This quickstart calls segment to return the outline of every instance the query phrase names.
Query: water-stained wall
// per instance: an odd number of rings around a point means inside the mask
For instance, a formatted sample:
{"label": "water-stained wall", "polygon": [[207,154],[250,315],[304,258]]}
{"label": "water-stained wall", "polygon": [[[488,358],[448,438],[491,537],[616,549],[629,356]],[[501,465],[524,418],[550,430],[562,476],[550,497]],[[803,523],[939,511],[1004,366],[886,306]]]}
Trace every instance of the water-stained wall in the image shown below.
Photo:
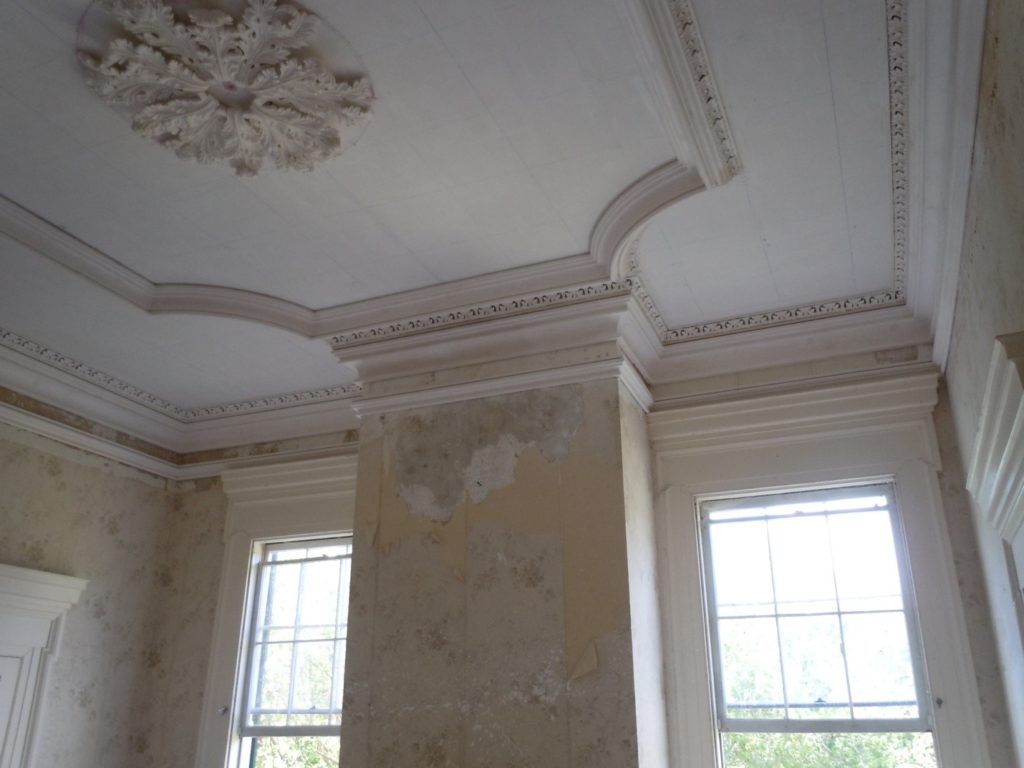
{"label": "water-stained wall", "polygon": [[[990,357],[995,336],[1024,330],[1024,73],[1024,5],[1018,0],[989,0],[968,206],[955,313],[953,342],[946,373],[956,431],[964,461],[969,460],[977,431]],[[993,529],[983,523],[978,528],[978,538],[992,609],[1009,706],[1008,714],[1016,732],[1017,762],[1024,766],[1024,650],[1003,543]]]}
{"label": "water-stained wall", "polygon": [[638,765],[621,429],[618,382],[612,380],[526,392],[366,418],[361,432],[342,764],[349,768],[485,768],[625,768]]}
{"label": "water-stained wall", "polygon": [[51,662],[41,708],[31,768],[192,768],[222,555],[222,533],[226,504],[218,482],[172,483],[10,427],[0,426],[0,562],[85,578],[90,581],[79,602],[65,616],[60,654]]}

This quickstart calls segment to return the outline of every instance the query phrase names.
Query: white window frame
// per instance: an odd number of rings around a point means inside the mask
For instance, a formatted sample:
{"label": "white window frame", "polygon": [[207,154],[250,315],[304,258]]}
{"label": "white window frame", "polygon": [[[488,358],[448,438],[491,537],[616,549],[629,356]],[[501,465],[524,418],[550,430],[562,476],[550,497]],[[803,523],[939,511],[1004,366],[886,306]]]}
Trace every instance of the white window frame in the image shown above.
{"label": "white window frame", "polygon": [[225,531],[225,549],[195,764],[196,768],[237,768],[242,742],[240,733],[249,649],[255,568],[259,565],[262,545],[284,541],[352,535],[354,516],[356,455],[346,455],[226,471],[221,477],[229,503]]}
{"label": "white window frame", "polygon": [[900,581],[901,595],[914,682],[918,718],[862,719],[838,718],[823,720],[769,720],[760,718],[730,719],[726,717],[721,654],[719,643],[717,617],[713,596],[714,573],[710,549],[709,522],[703,513],[706,508],[721,500],[748,502],[760,497],[779,498],[778,492],[737,495],[731,494],[698,497],[695,501],[701,535],[706,615],[709,637],[716,718],[720,732],[777,733],[848,733],[923,732],[932,730],[930,693],[927,684],[914,591],[907,560],[905,535],[892,481],[790,489],[793,495],[822,498],[850,497],[859,489],[887,498],[886,512],[889,518]]}
{"label": "white window frame", "polygon": [[892,480],[905,534],[910,580],[914,587],[932,709],[936,747],[940,768],[990,768],[991,764],[953,558],[945,522],[937,476],[940,464],[931,413],[937,398],[937,373],[929,372],[727,402],[696,405],[650,414],[650,430],[655,458],[659,535],[659,574],[665,648],[671,765],[675,768],[710,768],[721,764],[703,586],[700,535],[696,506],[699,498]]}

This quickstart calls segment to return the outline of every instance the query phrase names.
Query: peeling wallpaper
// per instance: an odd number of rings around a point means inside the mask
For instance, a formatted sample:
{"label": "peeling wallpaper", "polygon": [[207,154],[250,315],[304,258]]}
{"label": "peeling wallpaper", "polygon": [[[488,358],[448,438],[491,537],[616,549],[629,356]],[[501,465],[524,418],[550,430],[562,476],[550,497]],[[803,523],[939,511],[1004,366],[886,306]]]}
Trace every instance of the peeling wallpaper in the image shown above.
{"label": "peeling wallpaper", "polygon": [[222,555],[222,533],[226,503],[218,481],[172,483],[10,427],[0,426],[0,562],[86,578],[90,582],[79,603],[66,614],[59,654],[50,662],[32,759],[32,768],[192,768]]}
{"label": "peeling wallpaper", "polygon": [[609,381],[541,390],[374,417],[364,422],[360,447],[342,763],[348,768],[603,768],[638,765],[621,445],[617,381]]}
{"label": "peeling wallpaper", "polygon": [[[969,461],[977,431],[994,336],[1024,330],[1024,46],[1024,4],[1017,0],[989,0],[979,96],[978,114],[951,350],[946,373],[953,417],[964,464]],[[979,522],[976,538],[979,546],[1008,701],[1007,716],[1015,732],[1016,765],[1024,765],[1024,642],[1018,622],[1003,542],[991,527]]]}

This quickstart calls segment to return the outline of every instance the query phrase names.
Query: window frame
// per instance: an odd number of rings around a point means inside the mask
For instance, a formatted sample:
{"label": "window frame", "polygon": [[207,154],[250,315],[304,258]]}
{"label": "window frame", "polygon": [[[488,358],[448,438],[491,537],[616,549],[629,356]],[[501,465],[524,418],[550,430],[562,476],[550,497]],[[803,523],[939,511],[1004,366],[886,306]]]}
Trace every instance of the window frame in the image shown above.
{"label": "window frame", "polygon": [[255,598],[255,580],[251,577],[260,559],[260,549],[268,543],[348,536],[353,536],[355,504],[356,454],[343,455],[226,471],[220,476],[229,502],[224,534],[225,547],[195,762],[195,768],[237,768],[243,742],[240,731],[252,616],[250,610]]}
{"label": "window frame", "polygon": [[937,400],[937,373],[926,369],[862,380],[780,391],[752,390],[745,399],[703,401],[651,413],[648,420],[654,458],[658,536],[658,575],[665,660],[670,763],[673,768],[708,768],[721,765],[722,751],[716,716],[702,578],[703,566],[695,499],[719,494],[737,496],[810,487],[892,481],[903,528],[930,692],[937,757],[942,768],[990,768],[991,763],[958,582],[937,479],[940,465],[931,412]]}
{"label": "window frame", "polygon": [[[240,704],[237,720],[238,735],[242,743],[240,747],[240,765],[245,765],[247,752],[252,747],[245,742],[256,739],[271,737],[340,736],[340,709],[337,713],[339,720],[338,725],[287,725],[283,726],[251,725],[247,723],[252,710],[253,667],[256,655],[256,637],[261,614],[260,600],[263,582],[267,573],[267,563],[272,562],[267,555],[274,551],[286,551],[301,548],[301,545],[315,544],[322,546],[335,542],[352,546],[352,536],[331,534],[321,536],[292,538],[257,542],[254,548],[255,560],[251,577],[251,599],[247,609],[248,630],[244,662],[240,672],[238,684],[241,688],[239,700]],[[318,562],[324,558],[305,558],[298,560],[287,560],[279,562],[295,563]],[[343,686],[345,670],[341,670],[342,676],[340,680],[332,678],[332,691],[335,686]],[[352,559],[351,552],[338,558]],[[292,685],[295,676],[293,654]],[[350,577],[347,586],[351,586]]]}
{"label": "window frame", "polygon": [[[797,488],[741,494],[716,494],[695,497],[694,502],[701,534],[702,582],[704,591],[705,617],[708,634],[716,725],[719,732],[773,733],[842,733],[933,732],[932,710],[914,590],[910,577],[905,535],[892,480],[885,482],[867,482]],[[821,719],[797,719],[729,718],[725,712],[724,680],[715,597],[714,570],[710,531],[713,522],[709,517],[709,508],[721,501],[747,502],[760,498],[778,498],[790,495],[804,499],[848,496],[859,488],[887,498],[885,509],[891,528],[903,606],[900,610],[905,620],[918,714],[916,718],[859,719],[847,718]],[[844,612],[837,608],[839,616]]]}

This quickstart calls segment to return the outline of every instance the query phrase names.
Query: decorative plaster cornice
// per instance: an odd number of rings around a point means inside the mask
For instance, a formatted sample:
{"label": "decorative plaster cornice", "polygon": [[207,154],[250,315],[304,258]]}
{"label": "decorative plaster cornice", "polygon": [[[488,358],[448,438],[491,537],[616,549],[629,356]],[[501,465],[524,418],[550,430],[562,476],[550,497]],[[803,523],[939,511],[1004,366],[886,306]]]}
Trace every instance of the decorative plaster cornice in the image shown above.
{"label": "decorative plaster cornice", "polygon": [[680,163],[696,165],[707,187],[722,185],[741,169],[738,154],[714,80],[690,0],[625,0],[624,5],[630,20],[642,70],[660,104],[659,112],[665,129]]}
{"label": "decorative plaster cornice", "polygon": [[280,394],[262,398],[195,408],[184,408],[161,398],[124,381],[10,331],[0,328],[0,345],[57,368],[78,378],[172,418],[184,424],[200,422],[247,413],[253,413],[315,403],[347,399],[357,396],[362,390],[361,384],[356,383],[333,387]]}
{"label": "decorative plaster cornice", "polygon": [[[908,197],[907,142],[907,94],[905,41],[906,23],[905,0],[886,0],[887,48],[888,52],[893,215],[893,247],[894,259],[893,286],[892,290],[816,302],[678,327],[669,327],[654,300],[644,286],[638,251],[642,233],[634,233],[631,240],[620,248],[619,262],[628,270],[625,278],[665,345],[809,320],[883,308],[906,305]],[[671,0],[679,20],[692,19],[692,10],[686,0]]]}
{"label": "decorative plaster cornice", "polygon": [[187,420],[188,410],[141,389],[118,378],[102,372],[75,359],[0,327],[0,345],[58,368],[80,379],[91,383],[182,422]]}
{"label": "decorative plaster cornice", "polygon": [[899,297],[900,303],[905,303],[906,279],[908,204],[907,139],[907,94],[905,40],[905,0],[887,0],[887,37],[889,76],[891,154],[892,178],[894,254],[894,274],[893,293]]}
{"label": "decorative plaster cornice", "polygon": [[627,282],[610,280],[605,280],[596,283],[544,292],[403,319],[394,322],[336,334],[328,340],[335,351],[390,339],[401,338],[444,328],[449,328],[501,317],[511,317],[563,306],[578,304],[614,296],[624,296],[629,294],[631,289]]}
{"label": "decorative plaster cornice", "polygon": [[618,280],[633,271],[629,259],[624,260],[624,254],[631,246],[635,249],[638,239],[637,234],[651,218],[666,207],[705,188],[697,169],[687,167],[677,160],[668,163],[643,176],[616,197],[603,211],[592,231],[589,252],[592,258],[606,269],[612,280]]}
{"label": "decorative plaster cornice", "polygon": [[736,147],[717,88],[714,81],[704,45],[690,0],[669,0],[676,31],[685,48],[687,58],[690,64],[692,76],[701,97],[705,116],[718,147],[718,151],[725,166],[733,176],[741,171],[741,165]]}

